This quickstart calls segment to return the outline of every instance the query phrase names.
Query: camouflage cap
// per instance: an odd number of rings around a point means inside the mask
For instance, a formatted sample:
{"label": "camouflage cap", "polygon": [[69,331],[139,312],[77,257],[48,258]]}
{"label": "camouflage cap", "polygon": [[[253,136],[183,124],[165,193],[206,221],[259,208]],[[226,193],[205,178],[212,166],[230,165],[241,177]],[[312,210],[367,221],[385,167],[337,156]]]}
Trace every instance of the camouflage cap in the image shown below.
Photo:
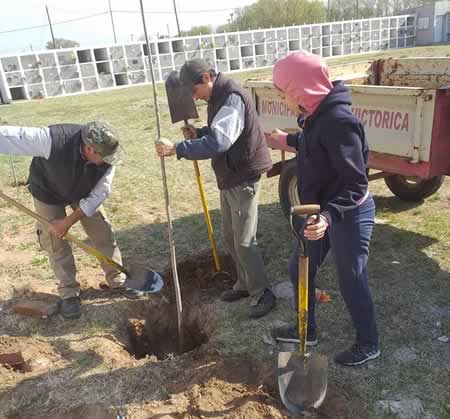
{"label": "camouflage cap", "polygon": [[103,121],[94,121],[88,123],[82,128],[81,137],[84,144],[91,146],[102,158],[104,162],[110,165],[118,165],[123,161],[125,154],[123,149],[119,143],[119,136],[116,130],[109,124]]}

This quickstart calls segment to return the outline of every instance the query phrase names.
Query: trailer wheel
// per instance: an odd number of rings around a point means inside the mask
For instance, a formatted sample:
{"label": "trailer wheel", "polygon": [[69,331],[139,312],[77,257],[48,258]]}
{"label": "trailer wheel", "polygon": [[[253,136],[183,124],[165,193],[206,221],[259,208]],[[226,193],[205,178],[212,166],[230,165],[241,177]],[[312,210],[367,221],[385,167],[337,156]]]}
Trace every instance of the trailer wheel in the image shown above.
{"label": "trailer wheel", "polygon": [[399,175],[395,175],[384,178],[385,182],[392,193],[402,200],[411,202],[420,201],[436,193],[442,185],[444,181],[445,176],[438,176],[427,179],[423,179],[414,177],[407,177]]}
{"label": "trailer wheel", "polygon": [[300,205],[300,200],[298,195],[297,184],[297,172],[296,159],[295,158],[285,162],[282,169],[279,180],[279,191],[278,189],[280,203],[284,214],[289,217],[290,212],[290,208],[293,206]]}

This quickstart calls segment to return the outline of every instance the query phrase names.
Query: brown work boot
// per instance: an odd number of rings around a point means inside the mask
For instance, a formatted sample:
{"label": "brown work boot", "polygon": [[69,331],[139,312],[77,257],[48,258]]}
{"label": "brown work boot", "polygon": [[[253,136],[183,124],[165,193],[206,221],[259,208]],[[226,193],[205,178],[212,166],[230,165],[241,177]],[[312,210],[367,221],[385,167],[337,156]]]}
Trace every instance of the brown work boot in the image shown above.
{"label": "brown work boot", "polygon": [[229,302],[240,300],[240,299],[249,297],[249,295],[248,291],[244,290],[235,290],[231,289],[223,292],[220,297],[222,301]]}

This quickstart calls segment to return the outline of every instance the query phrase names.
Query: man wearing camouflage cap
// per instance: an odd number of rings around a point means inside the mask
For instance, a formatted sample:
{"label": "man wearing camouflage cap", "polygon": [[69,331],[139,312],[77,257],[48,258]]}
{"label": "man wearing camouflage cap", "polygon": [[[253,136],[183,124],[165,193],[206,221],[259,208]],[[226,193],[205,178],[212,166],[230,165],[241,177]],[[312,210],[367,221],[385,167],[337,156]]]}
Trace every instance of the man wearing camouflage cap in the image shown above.
{"label": "man wearing camouflage cap", "polygon": [[[39,223],[36,230],[41,248],[48,252],[50,263],[59,282],[58,290],[61,298],[60,312],[65,319],[79,318],[81,314],[79,293],[80,285],[76,279],[76,269],[71,247],[63,238],[70,228],[79,221],[97,249],[120,264],[122,263],[120,250],[117,246],[111,226],[103,210],[102,203],[110,195],[116,166],[120,162],[123,151],[120,146],[117,132],[107,122],[95,121],[85,125],[67,124],[59,124],[46,127],[32,127],[0,126],[0,154],[33,156],[30,167],[28,183],[37,213],[51,222],[49,229]],[[124,290],[125,275],[106,264],[101,264],[109,287]],[[73,209],[70,214],[66,214],[66,205]]]}

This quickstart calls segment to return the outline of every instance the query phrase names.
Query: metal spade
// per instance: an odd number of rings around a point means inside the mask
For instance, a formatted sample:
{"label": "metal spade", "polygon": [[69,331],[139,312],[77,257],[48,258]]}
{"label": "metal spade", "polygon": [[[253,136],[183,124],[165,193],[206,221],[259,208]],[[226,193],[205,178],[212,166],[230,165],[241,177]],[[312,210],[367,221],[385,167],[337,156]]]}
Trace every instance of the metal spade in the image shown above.
{"label": "metal spade", "polygon": [[[320,211],[320,205],[302,205],[291,208],[290,219],[291,228],[299,243],[298,305],[299,352],[279,352],[278,357],[278,381],[280,396],[283,403],[291,413],[298,414],[310,408],[318,408],[324,401],[327,389],[327,370],[328,362],[326,356],[315,353],[306,353],[306,345],[308,310],[308,246],[307,239],[303,236],[307,217],[314,214],[318,215]],[[299,233],[294,225],[294,216],[305,216],[303,225]]]}
{"label": "metal spade", "polygon": [[[158,293],[164,287],[164,282],[161,275],[157,272],[141,267],[129,271],[115,261],[89,245],[68,233],[65,234],[64,239],[77,245],[91,255],[97,258],[100,263],[104,263],[109,265],[124,273],[127,277],[124,286],[128,289],[135,291],[137,295],[142,294]],[[31,216],[43,225],[48,227],[50,223],[49,221],[21,204],[0,191],[0,197],[23,212]]]}

